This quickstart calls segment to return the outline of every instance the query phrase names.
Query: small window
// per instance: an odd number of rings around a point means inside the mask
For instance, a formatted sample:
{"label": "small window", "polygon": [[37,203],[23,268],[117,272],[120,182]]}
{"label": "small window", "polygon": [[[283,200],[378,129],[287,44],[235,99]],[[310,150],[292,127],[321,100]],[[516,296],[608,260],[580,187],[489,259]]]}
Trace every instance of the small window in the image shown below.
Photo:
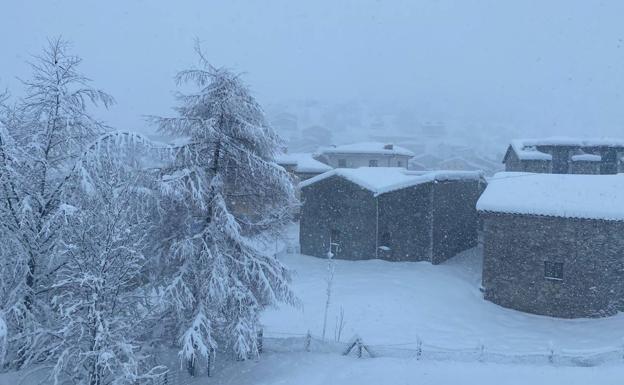
{"label": "small window", "polygon": [[346,168],[347,166],[346,159],[338,159],[338,167],[341,168]]}
{"label": "small window", "polygon": [[403,167],[403,164],[401,160],[397,161],[397,167]]}
{"label": "small window", "polygon": [[544,261],[544,275],[546,279],[557,280],[563,280],[563,263],[558,262]]}
{"label": "small window", "polygon": [[330,238],[331,242],[339,242],[340,238],[340,231],[336,229],[331,229],[330,232]]}
{"label": "small window", "polygon": [[378,161],[376,160],[369,160],[369,167],[378,167]]}
{"label": "small window", "polygon": [[391,246],[391,236],[389,232],[383,232],[380,237],[379,242],[381,247],[385,247],[390,248]]}
{"label": "small window", "polygon": [[391,244],[391,234],[388,232],[382,232],[379,238],[379,244],[378,248],[379,250],[377,256],[383,259],[393,259],[393,252]]}

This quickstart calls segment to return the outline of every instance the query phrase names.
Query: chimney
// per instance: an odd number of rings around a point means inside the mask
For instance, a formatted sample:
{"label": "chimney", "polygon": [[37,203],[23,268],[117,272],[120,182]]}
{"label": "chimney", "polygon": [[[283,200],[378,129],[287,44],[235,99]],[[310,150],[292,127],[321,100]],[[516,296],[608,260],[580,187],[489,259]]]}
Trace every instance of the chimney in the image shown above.
{"label": "chimney", "polygon": [[389,150],[393,150],[393,144],[385,144],[384,147],[384,149]]}

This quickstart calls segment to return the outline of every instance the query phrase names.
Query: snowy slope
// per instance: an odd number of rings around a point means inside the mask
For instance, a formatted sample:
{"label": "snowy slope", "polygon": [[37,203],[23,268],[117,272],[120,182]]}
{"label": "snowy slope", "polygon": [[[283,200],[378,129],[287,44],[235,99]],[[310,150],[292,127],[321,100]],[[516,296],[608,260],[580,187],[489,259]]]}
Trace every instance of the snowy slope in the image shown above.
{"label": "snowy slope", "polygon": [[[478,250],[470,250],[436,267],[426,262],[386,262],[378,260],[358,261],[336,261],[334,288],[330,310],[328,334],[333,337],[336,318],[343,306],[346,323],[343,340],[358,334],[369,344],[406,344],[402,347],[414,348],[419,337],[427,344],[451,348],[474,348],[483,342],[487,350],[519,353],[546,352],[551,342],[554,349],[579,350],[585,352],[600,351],[607,349],[621,349],[624,332],[624,314],[602,319],[588,319],[566,320],[528,314],[500,307],[484,300],[479,290],[481,271],[481,256]],[[282,333],[304,333],[308,330],[317,335],[321,334],[325,296],[326,261],[314,257],[289,254],[281,257],[286,265],[295,270],[294,289],[305,305],[303,310],[284,307],[266,312],[263,317],[266,335],[283,337]],[[290,239],[297,240],[294,232]]]}

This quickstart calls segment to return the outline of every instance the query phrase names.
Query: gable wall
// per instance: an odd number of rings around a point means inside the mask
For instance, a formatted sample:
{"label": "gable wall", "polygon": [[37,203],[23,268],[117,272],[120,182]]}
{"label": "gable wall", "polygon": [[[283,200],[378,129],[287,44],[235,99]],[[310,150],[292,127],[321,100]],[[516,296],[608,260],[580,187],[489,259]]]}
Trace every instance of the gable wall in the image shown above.
{"label": "gable wall", "polygon": [[[503,214],[482,214],[484,225],[484,255],[482,283],[485,290],[485,299],[503,306],[531,313],[568,318],[606,316],[622,308],[622,299],[624,295],[624,223],[620,222]],[[563,263],[563,282],[544,278],[544,260]]]}
{"label": "gable wall", "polygon": [[301,253],[314,256],[325,258],[329,249],[329,243],[330,233],[332,228],[339,230],[341,234],[340,247],[335,257],[341,259],[364,259],[375,258],[376,240],[376,213],[375,200],[371,192],[338,176],[334,176],[305,187],[301,188],[302,203],[300,223],[300,239]]}
{"label": "gable wall", "polygon": [[476,203],[483,190],[482,184],[478,181],[440,181],[433,184],[433,241],[432,263],[437,264],[442,262],[462,251],[476,246],[478,231],[478,217],[476,209]]}
{"label": "gable wall", "polygon": [[[379,228],[380,246],[389,246],[392,250],[379,252],[380,258],[398,261],[430,261],[431,230],[432,212],[431,195],[432,183],[425,183],[380,195],[377,199],[379,200]],[[381,241],[385,232],[391,233],[390,245],[383,245]]]}

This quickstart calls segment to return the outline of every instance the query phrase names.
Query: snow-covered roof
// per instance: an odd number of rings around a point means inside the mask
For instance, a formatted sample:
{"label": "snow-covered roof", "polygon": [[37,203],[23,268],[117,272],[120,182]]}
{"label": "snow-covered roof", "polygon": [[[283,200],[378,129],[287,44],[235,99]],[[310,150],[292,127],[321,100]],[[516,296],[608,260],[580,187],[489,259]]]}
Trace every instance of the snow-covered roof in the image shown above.
{"label": "snow-covered roof", "polygon": [[361,142],[343,145],[339,145],[332,147],[324,147],[319,150],[319,153],[344,154],[374,154],[395,155],[414,156],[413,152],[403,147],[397,146],[393,144],[378,142]]}
{"label": "snow-covered roof", "polygon": [[548,161],[552,160],[552,155],[537,150],[537,148],[533,145],[526,144],[524,140],[520,139],[516,139],[511,141],[511,146],[516,154],[520,160],[541,160]]}
{"label": "snow-covered roof", "polygon": [[452,180],[478,180],[484,177],[482,171],[413,171],[396,167],[362,167],[360,168],[339,168],[322,174],[307,180],[300,183],[298,187],[305,187],[334,176],[338,176],[348,180],[366,189],[371,191],[377,196],[389,192],[416,185],[433,181]]}
{"label": "snow-covered roof", "polygon": [[502,172],[489,179],[487,188],[478,201],[477,207],[479,211],[578,218],[613,220],[624,220],[624,174],[608,175],[545,174],[538,174],[514,172]]}
{"label": "snow-covered roof", "polygon": [[582,161],[595,162],[599,162],[603,159],[600,155],[590,154],[576,154],[578,155],[573,155],[571,158],[572,161]]}
{"label": "snow-covered roof", "polygon": [[537,150],[536,146],[567,146],[590,147],[624,147],[624,140],[612,138],[584,138],[562,137],[547,137],[549,138],[527,139],[515,139],[511,141],[511,146],[518,157],[522,160],[553,160],[551,155]]}
{"label": "snow-covered roof", "polygon": [[303,173],[322,173],[332,169],[333,168],[313,158],[312,154],[308,153],[287,153],[285,154],[280,154],[276,156],[276,162],[281,165],[290,165],[295,166],[293,171]]}

